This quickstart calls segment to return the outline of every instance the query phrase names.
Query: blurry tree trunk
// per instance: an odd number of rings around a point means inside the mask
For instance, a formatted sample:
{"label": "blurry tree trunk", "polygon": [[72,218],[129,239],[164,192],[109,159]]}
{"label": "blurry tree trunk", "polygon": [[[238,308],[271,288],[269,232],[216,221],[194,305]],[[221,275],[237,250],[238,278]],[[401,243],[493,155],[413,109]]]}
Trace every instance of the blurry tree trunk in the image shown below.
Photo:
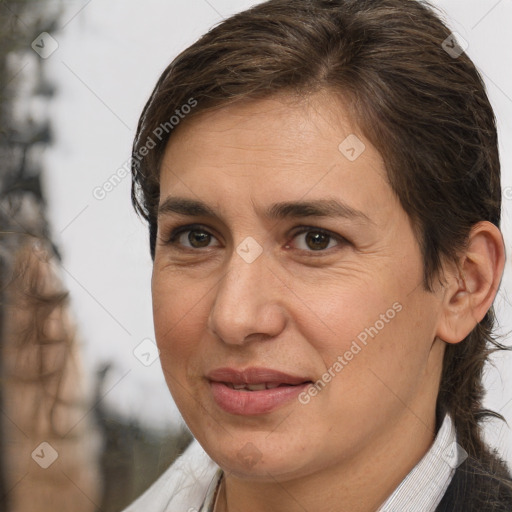
{"label": "blurry tree trunk", "polygon": [[[3,315],[1,344],[3,411],[3,462],[9,512],[54,512],[58,511],[95,512],[100,492],[97,464],[99,438],[93,427],[92,406],[86,399],[76,333],[70,312],[67,293],[60,280],[57,261],[50,245],[32,236],[4,232],[3,248],[2,297]],[[36,232],[41,213],[36,202],[27,195],[17,207],[16,222],[32,226],[32,232]]]}
{"label": "blurry tree trunk", "polygon": [[[98,470],[99,437],[89,412],[93,405],[87,395],[80,365],[79,344],[70,311],[67,293],[60,278],[58,260],[49,239],[40,177],[42,149],[52,141],[48,118],[30,110],[31,100],[36,94],[42,102],[49,102],[54,90],[43,75],[44,62],[30,45],[43,31],[54,32],[58,18],[57,3],[43,0],[1,0],[0,5],[0,341],[0,512],[94,512],[100,497]],[[34,66],[26,66],[29,59]]]}

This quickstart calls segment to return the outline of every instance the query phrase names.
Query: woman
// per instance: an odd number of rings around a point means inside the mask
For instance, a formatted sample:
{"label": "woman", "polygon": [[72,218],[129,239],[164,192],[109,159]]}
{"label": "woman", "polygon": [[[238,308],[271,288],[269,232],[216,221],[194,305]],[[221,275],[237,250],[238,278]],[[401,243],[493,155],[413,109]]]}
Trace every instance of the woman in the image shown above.
{"label": "woman", "polygon": [[429,7],[414,0],[270,0],[221,23],[175,59],[162,75],[141,116],[133,149],[133,198],[135,207],[148,222],[154,267],[152,285],[155,332],[167,384],[196,442],[129,511],[338,511],[512,511],[512,486],[506,465],[483,442],[480,422],[490,412],[482,410],[482,369],[491,348],[504,348],[492,340],[493,303],[504,267],[504,247],[500,229],[500,172],[494,116],[478,72],[454,37]]}

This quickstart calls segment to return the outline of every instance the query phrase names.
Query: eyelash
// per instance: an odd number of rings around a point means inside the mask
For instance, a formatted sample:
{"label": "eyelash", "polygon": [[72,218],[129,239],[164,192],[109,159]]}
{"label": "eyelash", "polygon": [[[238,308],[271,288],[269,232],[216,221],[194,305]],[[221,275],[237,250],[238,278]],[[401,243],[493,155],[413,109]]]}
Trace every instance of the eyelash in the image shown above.
{"label": "eyelash", "polygon": [[[291,240],[295,239],[299,235],[311,232],[322,234],[329,237],[337,242],[336,246],[316,251],[303,249],[296,249],[298,250],[312,255],[325,253],[341,245],[345,245],[349,243],[347,239],[330,231],[320,228],[312,226],[302,226],[296,229],[291,237]],[[165,245],[172,245],[179,247],[177,240],[182,234],[192,231],[203,231],[208,234],[217,239],[217,237],[205,226],[198,224],[191,224],[173,229],[169,235],[163,239]],[[200,249],[181,245],[180,250],[187,250],[195,252],[199,251]],[[286,248],[289,248],[289,242],[286,243]],[[208,245],[205,249],[211,248]]]}

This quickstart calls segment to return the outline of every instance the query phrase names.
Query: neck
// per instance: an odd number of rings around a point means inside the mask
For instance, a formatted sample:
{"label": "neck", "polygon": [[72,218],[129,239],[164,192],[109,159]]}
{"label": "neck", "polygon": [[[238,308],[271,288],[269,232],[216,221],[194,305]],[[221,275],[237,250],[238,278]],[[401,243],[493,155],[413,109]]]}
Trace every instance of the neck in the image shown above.
{"label": "neck", "polygon": [[[304,512],[304,510],[348,512],[375,512],[426,453],[433,443],[435,428],[435,411],[431,411],[428,422],[423,423],[411,411],[406,410],[389,431],[379,436],[354,458],[337,465],[295,480],[256,482],[238,478],[232,475],[226,475],[220,489],[215,512],[233,512],[241,510],[245,512]],[[428,415],[421,415],[424,419]]]}

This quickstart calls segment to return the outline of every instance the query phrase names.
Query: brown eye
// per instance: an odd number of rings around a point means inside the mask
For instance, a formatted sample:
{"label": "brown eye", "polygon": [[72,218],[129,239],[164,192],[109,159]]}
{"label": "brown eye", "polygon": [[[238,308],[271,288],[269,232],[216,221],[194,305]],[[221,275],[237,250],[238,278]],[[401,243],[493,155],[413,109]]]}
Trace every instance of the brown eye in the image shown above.
{"label": "brown eye", "polygon": [[199,248],[206,247],[210,244],[212,235],[206,232],[198,230],[190,230],[187,237],[191,247],[195,248]]}
{"label": "brown eye", "polygon": [[295,235],[294,240],[294,245],[296,249],[307,251],[323,251],[339,244],[334,235],[318,230],[305,230]]}
{"label": "brown eye", "polygon": [[212,247],[216,247],[220,245],[216,237],[202,227],[191,227],[183,227],[176,230],[170,236],[167,243],[172,246],[180,247],[190,249],[200,249]]}
{"label": "brown eye", "polygon": [[308,232],[306,235],[306,243],[309,248],[313,250],[320,250],[325,249],[329,246],[330,237],[323,233]]}

